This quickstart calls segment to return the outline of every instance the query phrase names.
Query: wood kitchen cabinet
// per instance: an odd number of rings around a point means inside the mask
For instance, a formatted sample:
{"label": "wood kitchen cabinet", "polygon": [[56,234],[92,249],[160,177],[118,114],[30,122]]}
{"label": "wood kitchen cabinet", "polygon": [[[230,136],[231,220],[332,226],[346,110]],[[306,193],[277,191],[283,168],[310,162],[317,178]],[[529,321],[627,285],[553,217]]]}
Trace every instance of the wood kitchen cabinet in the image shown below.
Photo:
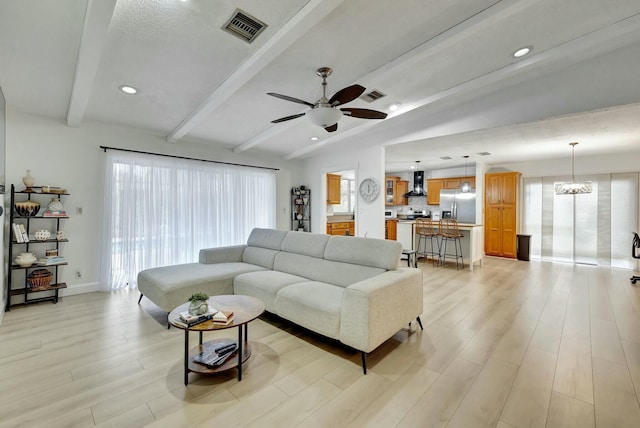
{"label": "wood kitchen cabinet", "polygon": [[408,198],[404,196],[409,190],[409,182],[406,180],[397,179],[396,184],[395,205],[408,205]]}
{"label": "wood kitchen cabinet", "polygon": [[440,205],[440,192],[443,188],[443,184],[444,184],[442,179],[427,179],[427,205]]}
{"label": "wood kitchen cabinet", "polygon": [[441,179],[443,180],[443,189],[451,189],[453,190],[460,189],[463,182],[468,180],[473,190],[476,186],[475,185],[475,176],[468,176],[464,177],[454,177]]}
{"label": "wood kitchen cabinet", "polygon": [[355,236],[355,221],[344,221],[346,222],[341,222],[327,223],[327,234],[332,235],[347,235],[347,231],[350,236]]}
{"label": "wood kitchen cabinet", "polygon": [[520,173],[515,172],[485,174],[485,255],[496,256],[510,258],[516,258],[517,224],[517,202]]}
{"label": "wood kitchen cabinet", "polygon": [[385,222],[385,239],[390,240],[397,240],[397,226],[398,220],[396,219],[387,219]]}
{"label": "wood kitchen cabinet", "polygon": [[399,177],[395,176],[385,176],[385,205],[389,206],[400,205],[408,205],[408,198],[403,196],[409,191],[408,186],[409,182],[407,180],[403,180]]}
{"label": "wood kitchen cabinet", "polygon": [[341,176],[333,174],[327,174],[327,204],[341,204]]}

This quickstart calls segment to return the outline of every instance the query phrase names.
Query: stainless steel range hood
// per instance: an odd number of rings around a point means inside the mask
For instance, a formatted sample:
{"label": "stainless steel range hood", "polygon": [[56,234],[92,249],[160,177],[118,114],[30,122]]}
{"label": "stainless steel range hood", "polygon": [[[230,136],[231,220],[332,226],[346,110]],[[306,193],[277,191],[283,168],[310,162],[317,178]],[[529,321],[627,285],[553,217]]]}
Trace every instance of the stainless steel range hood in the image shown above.
{"label": "stainless steel range hood", "polygon": [[413,189],[402,196],[405,197],[416,196],[426,196],[426,192],[424,186],[424,171],[414,171]]}

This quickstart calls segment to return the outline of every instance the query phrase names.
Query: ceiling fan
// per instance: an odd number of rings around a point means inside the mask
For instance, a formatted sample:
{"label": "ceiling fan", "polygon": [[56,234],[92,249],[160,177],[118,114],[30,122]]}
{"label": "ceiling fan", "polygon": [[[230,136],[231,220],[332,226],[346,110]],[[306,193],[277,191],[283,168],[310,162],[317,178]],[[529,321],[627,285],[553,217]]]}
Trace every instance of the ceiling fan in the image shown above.
{"label": "ceiling fan", "polygon": [[357,99],[365,90],[365,87],[355,84],[342,89],[337,92],[330,98],[326,98],[326,78],[332,73],[332,69],[328,67],[321,67],[315,73],[322,78],[322,87],[323,95],[318,101],[312,103],[296,98],[285,95],[270,92],[269,95],[285,100],[309,106],[311,110],[307,112],[284,117],[271,121],[271,123],[278,123],[290,120],[307,115],[312,123],[322,127],[329,132],[333,132],[337,130],[339,119],[344,115],[365,119],[385,119],[387,114],[376,110],[357,108],[336,108]]}

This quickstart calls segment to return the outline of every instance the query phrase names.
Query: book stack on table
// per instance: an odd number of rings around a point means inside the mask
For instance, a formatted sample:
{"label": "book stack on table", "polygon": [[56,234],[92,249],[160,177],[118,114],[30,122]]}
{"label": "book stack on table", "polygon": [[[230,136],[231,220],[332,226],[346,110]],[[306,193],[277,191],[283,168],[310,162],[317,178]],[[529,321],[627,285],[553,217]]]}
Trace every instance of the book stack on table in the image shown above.
{"label": "book stack on table", "polygon": [[216,343],[209,342],[205,344],[202,352],[194,356],[193,361],[211,368],[219,367],[221,365],[238,350],[238,345],[233,339],[224,339],[214,342]]}

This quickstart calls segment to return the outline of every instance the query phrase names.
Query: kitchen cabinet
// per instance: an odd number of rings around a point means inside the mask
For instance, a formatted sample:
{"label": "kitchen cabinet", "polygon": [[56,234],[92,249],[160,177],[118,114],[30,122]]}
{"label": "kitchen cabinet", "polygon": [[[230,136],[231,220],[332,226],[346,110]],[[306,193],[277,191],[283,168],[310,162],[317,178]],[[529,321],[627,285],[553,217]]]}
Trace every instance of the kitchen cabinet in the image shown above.
{"label": "kitchen cabinet", "polygon": [[464,181],[469,181],[472,189],[476,189],[475,176],[465,176],[461,177],[453,177],[437,179],[427,179],[427,205],[440,205],[440,190],[456,190],[460,189],[461,185]]}
{"label": "kitchen cabinet", "polygon": [[449,189],[453,190],[460,189],[463,182],[468,180],[473,190],[476,186],[475,185],[475,176],[468,176],[466,177],[452,177],[443,179],[443,189]]}
{"label": "kitchen cabinet", "polygon": [[389,176],[385,176],[385,205],[391,206],[395,205],[397,192],[397,180],[400,177]]}
{"label": "kitchen cabinet", "polygon": [[340,222],[327,223],[327,234],[332,235],[347,235],[347,231],[350,236],[355,236],[355,221],[346,221]]}
{"label": "kitchen cabinet", "polygon": [[405,180],[398,179],[396,183],[395,196],[395,205],[408,205],[408,198],[404,196],[409,190],[409,181]]}
{"label": "kitchen cabinet", "polygon": [[341,176],[334,174],[327,174],[327,204],[341,204]]}
{"label": "kitchen cabinet", "polygon": [[387,219],[385,222],[385,239],[390,240],[397,240],[397,228],[398,220],[396,219]]}
{"label": "kitchen cabinet", "polygon": [[443,188],[443,179],[427,179],[427,205],[440,205],[440,192]]}
{"label": "kitchen cabinet", "polygon": [[485,255],[496,256],[510,258],[516,258],[517,220],[518,209],[517,202],[520,173],[515,172],[485,174]]}

